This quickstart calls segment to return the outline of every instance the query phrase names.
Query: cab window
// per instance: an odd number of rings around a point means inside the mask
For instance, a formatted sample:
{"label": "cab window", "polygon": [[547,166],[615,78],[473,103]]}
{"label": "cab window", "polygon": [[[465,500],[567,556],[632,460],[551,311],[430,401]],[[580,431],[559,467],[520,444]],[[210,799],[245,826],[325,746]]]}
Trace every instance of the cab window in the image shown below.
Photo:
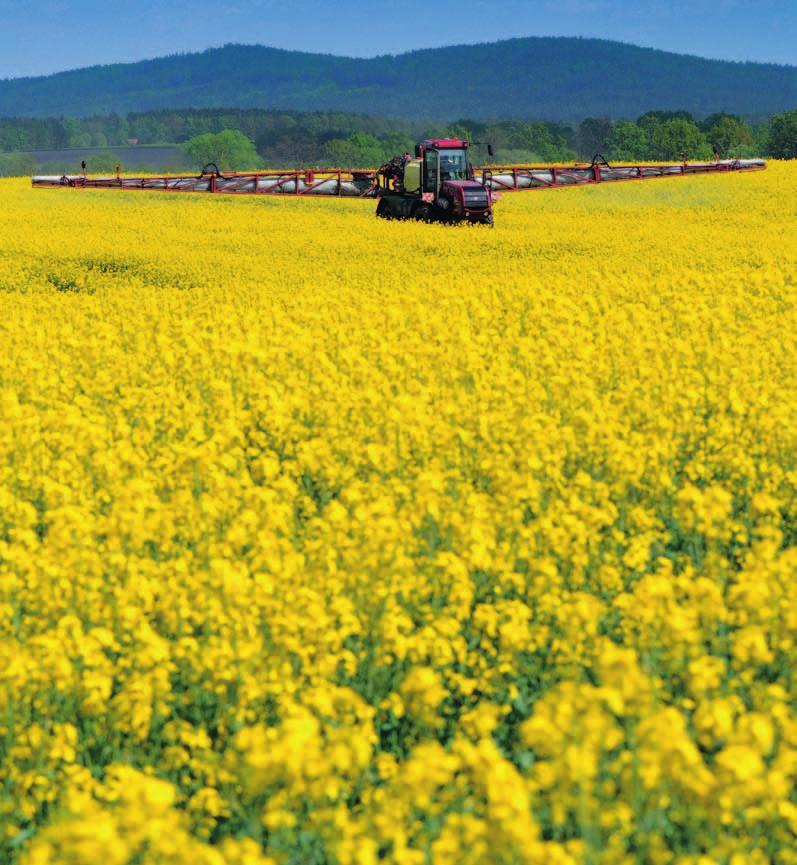
{"label": "cab window", "polygon": [[470,179],[467,152],[464,148],[447,148],[439,150],[440,166],[440,178],[441,182],[448,180],[464,181]]}
{"label": "cab window", "polygon": [[425,165],[425,177],[426,175],[425,191],[437,192],[438,187],[437,164],[437,150],[427,150],[424,155]]}

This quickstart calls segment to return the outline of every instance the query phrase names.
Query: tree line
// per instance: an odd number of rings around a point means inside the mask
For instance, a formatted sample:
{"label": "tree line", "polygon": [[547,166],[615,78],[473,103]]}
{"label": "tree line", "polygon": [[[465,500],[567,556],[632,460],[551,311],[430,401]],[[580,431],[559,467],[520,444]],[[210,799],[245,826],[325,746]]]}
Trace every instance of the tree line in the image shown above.
{"label": "tree line", "polygon": [[450,46],[363,59],[283,50],[257,45],[234,45],[133,63],[90,67],[47,76],[0,81],[0,116],[84,116],[194,107],[293,109],[299,111],[374,112],[383,116],[451,120],[459,116],[483,120],[532,117],[557,121],[579,121],[588,115],[631,119],[654,107],[671,110],[681,107],[700,117],[714,109],[736,113],[752,121],[790,109],[797,86],[797,67],[712,60],[597,39],[565,37],[522,37],[489,44]]}
{"label": "tree line", "polygon": [[[374,167],[407,150],[424,137],[463,137],[472,142],[474,163],[492,161],[508,163],[590,160],[596,153],[615,161],[653,160],[700,159],[760,156],[797,159],[797,109],[753,126],[734,114],[716,113],[698,120],[686,111],[650,111],[632,121],[590,117],[577,124],[513,120],[489,122],[470,120],[434,124],[348,113],[249,110],[187,109],[82,118],[0,118],[0,174],[27,173],[37,166],[23,151],[95,149],[89,158],[91,170],[110,170],[118,160],[110,148],[129,145],[176,144],[183,146],[171,168],[193,168],[213,150],[212,137],[229,130],[241,134],[234,147],[228,138],[226,149],[236,155],[232,159],[223,152],[218,158],[224,168],[345,166],[350,167]],[[75,170],[71,157],[63,170]],[[492,145],[494,158],[488,158],[487,145]],[[244,138],[249,146],[241,149]]]}

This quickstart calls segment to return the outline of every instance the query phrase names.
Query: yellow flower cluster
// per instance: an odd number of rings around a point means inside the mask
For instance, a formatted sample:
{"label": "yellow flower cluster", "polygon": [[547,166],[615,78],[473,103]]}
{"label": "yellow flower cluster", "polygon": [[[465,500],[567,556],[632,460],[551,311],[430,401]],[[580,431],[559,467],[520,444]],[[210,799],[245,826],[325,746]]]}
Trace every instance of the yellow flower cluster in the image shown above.
{"label": "yellow flower cluster", "polygon": [[32,190],[23,181],[0,182],[0,861],[20,865],[582,865],[797,865],[797,166],[774,162],[766,172],[504,196],[494,230],[376,221],[372,203],[105,191]]}

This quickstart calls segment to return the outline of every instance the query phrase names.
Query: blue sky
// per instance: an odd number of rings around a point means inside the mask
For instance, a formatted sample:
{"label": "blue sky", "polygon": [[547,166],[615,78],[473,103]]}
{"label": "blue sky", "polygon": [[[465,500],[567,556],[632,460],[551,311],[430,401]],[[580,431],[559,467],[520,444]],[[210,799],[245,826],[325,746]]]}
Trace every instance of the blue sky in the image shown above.
{"label": "blue sky", "polygon": [[0,78],[43,74],[100,63],[133,61],[236,42],[355,56],[370,56],[449,44],[470,43],[530,35],[559,35],[600,37],[707,57],[797,64],[797,0],[636,0],[624,3],[611,0],[540,0],[536,2],[473,0],[404,0],[400,2],[341,0],[326,3],[321,0],[232,0],[228,4],[203,0],[138,0],[128,3],[100,0],[0,0]]}

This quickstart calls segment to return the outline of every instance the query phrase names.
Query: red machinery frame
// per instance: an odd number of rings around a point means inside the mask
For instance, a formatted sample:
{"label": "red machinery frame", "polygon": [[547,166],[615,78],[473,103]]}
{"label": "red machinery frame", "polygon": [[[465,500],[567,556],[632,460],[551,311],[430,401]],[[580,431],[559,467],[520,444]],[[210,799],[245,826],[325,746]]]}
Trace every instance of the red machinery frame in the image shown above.
{"label": "red machinery frame", "polygon": [[[33,178],[33,186],[66,187],[84,189],[94,188],[128,190],[142,190],[172,192],[202,192],[259,195],[320,195],[318,189],[331,182],[336,186],[335,192],[323,192],[324,197],[352,197],[367,198],[376,197],[376,187],[377,171],[364,169],[328,169],[265,170],[254,172],[243,172],[220,175],[213,174],[196,176],[174,175],[155,175],[138,178],[132,178],[123,176],[99,178],[77,175],[69,175]],[[357,195],[343,191],[345,183],[367,183],[369,187]]]}
{"label": "red machinery frame", "polygon": [[[326,168],[314,169],[271,170],[228,174],[204,173],[198,176],[170,175],[130,178],[121,176],[100,178],[66,175],[62,176],[34,177],[31,184],[37,186],[180,192],[225,193],[243,195],[283,195],[320,197],[376,198],[388,190],[387,178],[381,177],[379,170]],[[654,165],[631,165],[611,166],[605,163],[565,166],[498,166],[474,168],[474,174],[493,195],[507,192],[570,187],[611,182],[739,171],[762,170],[767,166],[763,160],[730,160],[713,163],[678,163]]]}
{"label": "red machinery frame", "polygon": [[[494,193],[541,189],[564,188],[601,183],[689,176],[698,174],[723,173],[738,171],[763,170],[767,167],[763,160],[729,160],[715,163],[685,163],[628,165],[588,164],[568,166],[495,166],[474,168],[475,175]],[[507,175],[511,175],[511,183],[504,179]],[[550,180],[541,175],[550,174]]]}

